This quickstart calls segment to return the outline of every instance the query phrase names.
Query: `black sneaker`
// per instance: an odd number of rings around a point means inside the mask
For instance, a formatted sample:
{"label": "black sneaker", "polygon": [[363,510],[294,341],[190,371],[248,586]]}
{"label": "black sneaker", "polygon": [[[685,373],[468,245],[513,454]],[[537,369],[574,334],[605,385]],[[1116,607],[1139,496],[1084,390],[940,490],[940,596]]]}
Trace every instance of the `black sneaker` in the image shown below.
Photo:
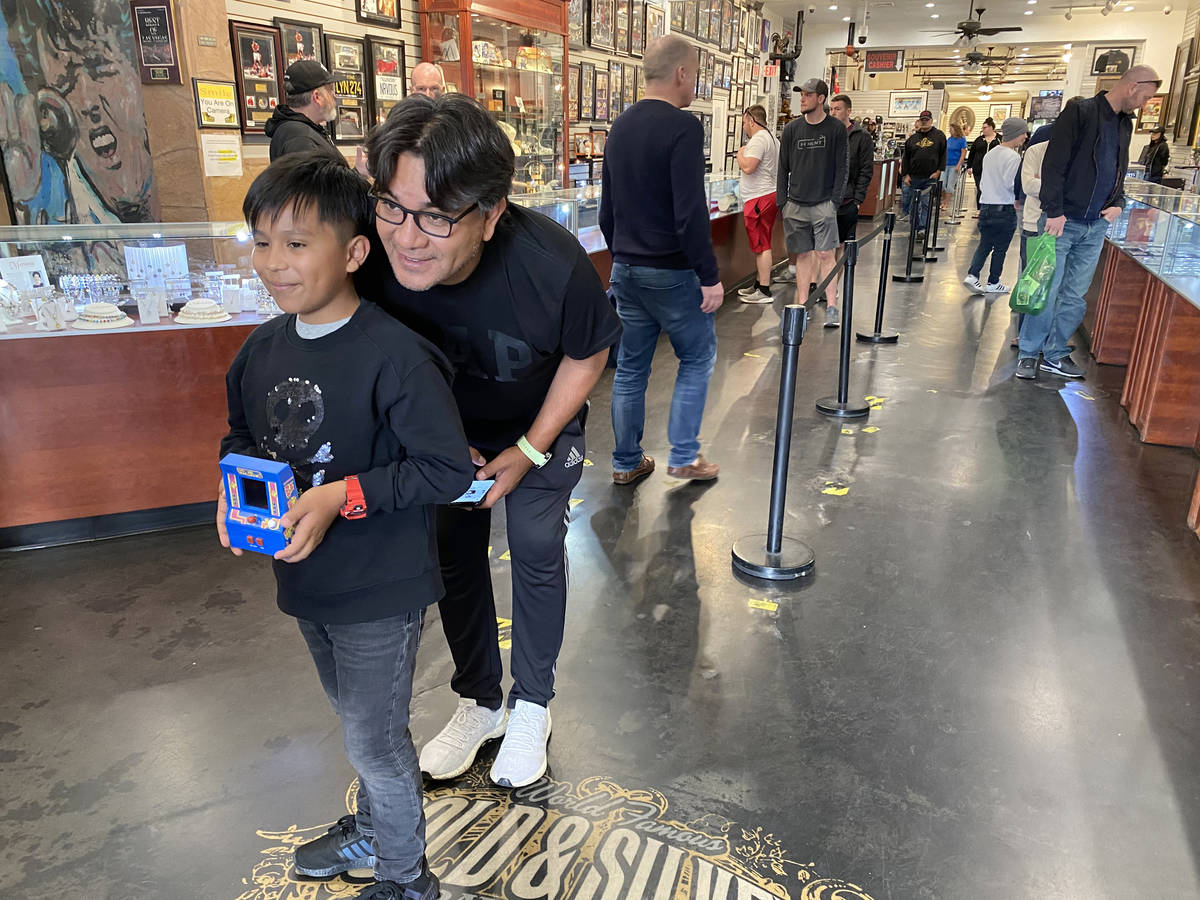
{"label": "black sneaker", "polygon": [[1083,379],[1085,375],[1085,370],[1074,362],[1072,358],[1068,355],[1056,361],[1052,361],[1043,358],[1041,365],[1042,370],[1067,378]]}
{"label": "black sneaker", "polygon": [[423,874],[413,881],[401,884],[393,881],[385,881],[379,882],[357,895],[357,900],[437,900],[440,894],[440,884],[438,880],[423,863]]}
{"label": "black sneaker", "polygon": [[1030,380],[1036,378],[1037,368],[1037,361],[1036,357],[1025,357],[1018,360],[1015,376],[1020,379]]}
{"label": "black sneaker", "polygon": [[328,878],[353,870],[372,870],[376,862],[371,839],[363,835],[357,828],[355,816],[351,814],[342,817],[322,836],[299,846],[294,852],[294,868],[296,873],[311,878]]}

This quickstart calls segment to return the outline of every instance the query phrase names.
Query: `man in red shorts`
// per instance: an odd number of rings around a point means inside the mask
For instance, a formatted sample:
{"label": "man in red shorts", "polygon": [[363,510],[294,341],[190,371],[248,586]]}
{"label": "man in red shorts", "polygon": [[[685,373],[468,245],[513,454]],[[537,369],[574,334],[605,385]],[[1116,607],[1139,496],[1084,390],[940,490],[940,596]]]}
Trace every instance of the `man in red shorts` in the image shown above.
{"label": "man in red shorts", "polygon": [[756,254],[756,282],[738,291],[741,302],[756,304],[773,302],[770,287],[772,256],[772,232],[778,211],[775,193],[779,150],[777,141],[768,127],[765,108],[759,104],[748,108],[743,115],[743,129],[749,140],[738,151],[737,162],[741,171],[740,187],[745,225],[751,249]]}

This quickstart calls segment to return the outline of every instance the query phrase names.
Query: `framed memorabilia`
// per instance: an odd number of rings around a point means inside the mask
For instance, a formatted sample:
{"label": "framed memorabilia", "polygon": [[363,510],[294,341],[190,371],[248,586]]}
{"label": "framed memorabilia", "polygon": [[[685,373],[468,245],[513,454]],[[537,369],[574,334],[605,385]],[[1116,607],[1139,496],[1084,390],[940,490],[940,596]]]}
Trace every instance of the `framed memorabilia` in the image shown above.
{"label": "framed memorabilia", "polygon": [[361,22],[399,28],[400,20],[398,0],[355,0],[355,6],[356,18]]}
{"label": "framed memorabilia", "polygon": [[138,66],[143,84],[173,83],[182,84],[176,38],[176,33],[170,6],[167,0],[131,0],[130,5]]}
{"label": "framed memorabilia", "polygon": [[999,124],[1005,119],[1012,116],[1012,104],[993,104],[989,106],[989,115],[993,120]]}
{"label": "framed memorabilia", "polygon": [[381,124],[387,117],[393,107],[407,95],[405,42],[368,34],[366,38],[366,56],[371,77],[370,104],[370,124]]}
{"label": "framed memorabilia", "polygon": [[735,85],[739,85],[743,82],[742,73],[742,57],[736,57],[733,59],[734,73],[734,81]]}
{"label": "framed memorabilia", "polygon": [[616,61],[610,61],[608,65],[609,85],[610,96],[609,101],[609,121],[613,121],[623,110],[623,64]]}
{"label": "framed memorabilia", "polygon": [[644,69],[641,65],[636,68],[636,100],[640,100],[645,96],[646,88],[646,82]]}
{"label": "framed memorabilia", "polygon": [[926,109],[928,96],[928,91],[890,91],[888,118],[909,118],[916,119],[920,112]]}
{"label": "framed memorabilia", "polygon": [[710,39],[710,20],[708,10],[709,0],[698,0],[697,7],[697,21],[695,35],[698,40],[706,42]]}
{"label": "framed memorabilia", "polygon": [[192,78],[197,124],[199,128],[239,129],[240,125],[238,113],[238,101],[236,85],[232,82]]}
{"label": "framed memorabilia", "polygon": [[732,52],[732,34],[730,26],[733,15],[733,7],[732,0],[720,0],[721,13],[718,45],[721,52],[727,53]]}
{"label": "framed memorabilia", "polygon": [[1121,76],[1115,75],[1105,75],[1096,77],[1095,86],[1095,91],[1097,94],[1102,91],[1109,91],[1117,84]]}
{"label": "framed memorabilia", "polygon": [[580,82],[580,64],[575,63],[568,66],[568,99],[569,123],[574,124],[579,122],[580,100],[579,94]]}
{"label": "framed memorabilia", "polygon": [[581,50],[586,48],[586,13],[587,5],[585,0],[568,0],[567,5],[569,48],[575,50]]}
{"label": "framed memorabilia", "polygon": [[704,113],[700,115],[703,133],[703,152],[706,159],[711,155],[712,139],[712,124],[713,118],[711,114]]}
{"label": "framed memorabilia", "polygon": [[579,108],[581,120],[595,120],[595,82],[596,68],[593,63],[583,62],[580,66],[580,91]]}
{"label": "framed memorabilia", "polygon": [[712,53],[708,54],[706,69],[706,99],[712,100],[716,76],[716,58]]}
{"label": "framed memorabilia", "polygon": [[762,38],[761,34],[763,23],[763,18],[761,10],[755,12],[752,25],[748,38],[747,50],[754,56],[758,56],[761,51],[760,46]]}
{"label": "framed memorabilia", "polygon": [[760,52],[766,53],[770,50],[771,20],[763,18],[761,25],[761,35]]}
{"label": "framed memorabilia", "polygon": [[606,144],[607,133],[607,129],[593,129],[590,133],[590,137],[592,145],[592,150],[593,156],[603,156]]}
{"label": "framed memorabilia", "polygon": [[[1192,40],[1188,39],[1178,43],[1171,79],[1165,119],[1164,123],[1168,130],[1173,130],[1179,117],[1178,115],[1182,97],[1184,79],[1191,64]],[[1178,134],[1173,132],[1175,140],[1178,140]]]}
{"label": "framed memorabilia", "polygon": [[749,30],[750,11],[744,7],[740,7],[738,11],[738,32],[735,41],[735,45],[739,50],[745,47],[747,35]]}
{"label": "framed memorabilia", "polygon": [[684,10],[684,19],[682,27],[682,33],[691,36],[696,36],[697,32],[698,10],[698,0],[684,0],[683,4]]}
{"label": "framed memorabilia", "polygon": [[1195,137],[1198,91],[1200,83],[1195,75],[1185,80],[1182,91],[1176,128],[1177,141],[1191,146]]}
{"label": "framed memorabilia", "polygon": [[[685,11],[686,3],[682,0],[674,0],[670,5],[670,19],[671,31],[677,33],[684,31]],[[648,3],[648,12],[650,7]]]}
{"label": "framed memorabilia", "polygon": [[636,71],[639,67],[629,63],[625,63],[624,68],[622,85],[623,91],[623,109],[627,109],[633,105],[638,99],[638,95],[636,89]]}
{"label": "framed memorabilia", "polygon": [[603,122],[608,122],[610,109],[609,96],[610,76],[607,70],[597,69],[595,73],[595,107],[593,120]]}
{"label": "framed memorabilia", "polygon": [[1148,133],[1161,125],[1167,94],[1158,94],[1149,99],[1138,115],[1137,124],[1138,133]]}
{"label": "framed memorabilia", "polygon": [[710,7],[709,11],[710,19],[710,41],[715,45],[719,45],[722,32],[722,18],[723,0],[710,0]]}
{"label": "framed memorabilia", "polygon": [[646,43],[645,19],[646,15],[644,0],[630,0],[630,36],[629,49],[630,55],[639,58],[643,57]]}
{"label": "framed memorabilia", "polygon": [[[666,31],[666,19],[664,9],[659,5],[648,2],[644,4],[645,12],[644,38],[647,45],[655,38],[665,35]],[[680,2],[672,3],[672,20],[677,6],[681,7]]]}
{"label": "framed memorabilia", "polygon": [[336,116],[332,125],[333,139],[339,143],[356,143],[361,141],[371,124],[367,117],[365,64],[366,56],[364,40],[356,38],[327,34],[325,38],[327,57],[331,63],[328,67],[337,80],[332,86],[336,101]]}
{"label": "framed memorabilia", "polygon": [[630,0],[616,0],[616,13],[614,38],[615,52],[621,55],[628,55],[629,51],[630,31]]}
{"label": "framed memorabilia", "polygon": [[280,30],[284,68],[297,61],[308,59],[325,64],[323,30],[320,24],[294,21],[276,17],[272,22]]}
{"label": "framed memorabilia", "polygon": [[736,151],[740,146],[742,116],[737,114],[732,113],[727,116],[727,133],[729,137],[729,145],[731,150]]}
{"label": "framed memorabilia", "polygon": [[615,31],[616,9],[615,0],[590,0],[589,7],[589,47],[596,49],[601,49],[615,52]]}
{"label": "framed memorabilia", "polygon": [[1094,48],[1091,75],[1121,75],[1134,64],[1135,50],[1134,46],[1117,47],[1100,45]]}
{"label": "framed memorabilia", "polygon": [[264,133],[264,127],[281,101],[282,92],[280,35],[278,29],[270,26],[231,21],[229,26],[236,78],[243,133]]}
{"label": "framed memorabilia", "polygon": [[573,134],[574,154],[577,157],[588,157],[592,156],[592,148],[590,132],[585,131]]}

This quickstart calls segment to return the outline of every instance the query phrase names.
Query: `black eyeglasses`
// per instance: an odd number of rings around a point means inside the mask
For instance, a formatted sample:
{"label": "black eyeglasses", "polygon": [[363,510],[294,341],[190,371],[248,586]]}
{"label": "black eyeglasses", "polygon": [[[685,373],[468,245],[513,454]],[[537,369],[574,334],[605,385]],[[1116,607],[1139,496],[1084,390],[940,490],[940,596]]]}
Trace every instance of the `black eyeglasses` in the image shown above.
{"label": "black eyeglasses", "polygon": [[411,210],[403,206],[392,199],[383,195],[374,193],[376,218],[395,225],[403,225],[409,216],[413,217],[418,229],[429,236],[445,239],[451,235],[453,226],[478,208],[478,202],[473,203],[458,215],[453,217],[428,212]]}

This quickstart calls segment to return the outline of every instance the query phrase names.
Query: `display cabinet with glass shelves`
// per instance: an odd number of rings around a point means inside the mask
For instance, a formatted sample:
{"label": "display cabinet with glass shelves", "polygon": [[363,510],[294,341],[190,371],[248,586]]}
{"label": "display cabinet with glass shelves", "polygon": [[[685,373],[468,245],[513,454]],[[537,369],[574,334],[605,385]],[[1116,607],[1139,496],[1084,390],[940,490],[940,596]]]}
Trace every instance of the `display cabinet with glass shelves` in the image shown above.
{"label": "display cabinet with glass shelves", "polygon": [[420,0],[423,59],[438,63],[444,72],[448,90],[469,94],[491,111],[513,145],[516,165],[513,193],[535,193],[562,187],[566,183],[567,135],[564,100],[564,77],[567,52],[566,5],[559,0],[528,0],[500,5],[462,0]]}

